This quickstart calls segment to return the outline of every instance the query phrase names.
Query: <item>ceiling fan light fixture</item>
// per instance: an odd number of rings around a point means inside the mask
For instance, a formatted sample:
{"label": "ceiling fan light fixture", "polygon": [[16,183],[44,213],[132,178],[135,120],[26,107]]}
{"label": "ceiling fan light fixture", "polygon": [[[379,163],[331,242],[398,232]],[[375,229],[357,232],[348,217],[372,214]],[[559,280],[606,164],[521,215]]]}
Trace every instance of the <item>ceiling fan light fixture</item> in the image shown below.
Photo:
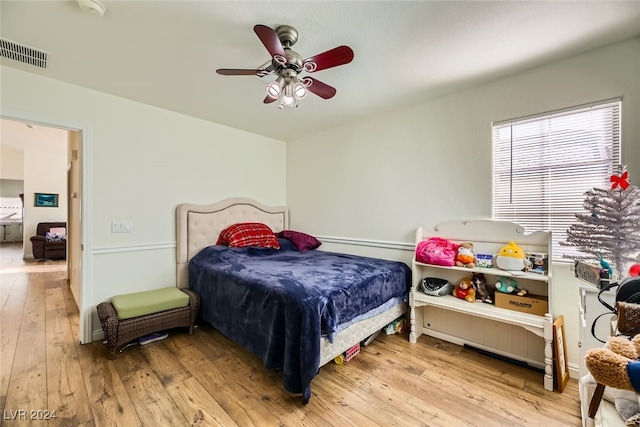
{"label": "ceiling fan light fixture", "polygon": [[292,80],[287,78],[284,82],[284,85],[280,100],[280,107],[284,107],[293,108],[297,107],[297,101],[294,95],[293,84]]}
{"label": "ceiling fan light fixture", "polygon": [[269,96],[275,99],[278,99],[282,91],[283,87],[283,80],[284,80],[282,76],[279,76],[276,80],[270,83],[266,86],[266,91],[268,95]]}
{"label": "ceiling fan light fixture", "polygon": [[307,96],[307,87],[301,82],[299,78],[296,77],[291,80],[291,84],[293,84],[293,95],[295,99],[301,99]]}
{"label": "ceiling fan light fixture", "polygon": [[298,82],[294,83],[293,86],[293,93],[296,100],[299,100],[304,98],[307,94],[307,90],[305,86],[305,85],[298,81]]}
{"label": "ceiling fan light fixture", "polygon": [[295,97],[284,94],[282,97],[280,105],[286,107],[290,108],[294,108],[297,107],[297,103]]}

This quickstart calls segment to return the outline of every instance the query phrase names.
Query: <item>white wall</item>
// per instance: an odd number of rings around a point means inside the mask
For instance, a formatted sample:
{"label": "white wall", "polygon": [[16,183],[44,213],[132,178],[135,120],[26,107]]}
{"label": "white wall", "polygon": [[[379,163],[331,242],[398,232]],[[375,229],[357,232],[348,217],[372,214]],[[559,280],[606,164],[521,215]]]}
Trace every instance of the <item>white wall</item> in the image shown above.
{"label": "white wall", "polygon": [[[33,258],[33,252],[30,237],[36,234],[37,224],[41,222],[67,222],[67,197],[66,174],[67,159],[66,144],[66,132],[62,132],[61,145],[58,150],[52,148],[39,150],[32,148],[25,149],[25,184],[24,188],[25,200],[25,205],[23,221],[24,251],[24,258]],[[35,193],[49,193],[58,194],[58,207],[34,207]]]}
{"label": "white wall", "polygon": [[[25,131],[22,135],[24,148],[24,206],[23,228],[24,258],[33,258],[33,252],[30,237],[36,234],[36,230],[38,222],[67,222],[67,186],[66,181],[67,159],[67,131],[54,128],[47,128],[29,129],[23,124]],[[58,194],[58,207],[35,207],[35,193],[51,193]]]}
{"label": "white wall", "polygon": [[24,155],[23,150],[18,149],[7,146],[0,145],[0,179],[23,180],[24,178]]}
{"label": "white wall", "polygon": [[[27,127],[25,123],[2,120],[0,124],[1,154],[1,161],[0,178],[23,180],[24,206],[22,230],[23,242],[23,258],[33,258],[33,252],[30,237],[36,234],[36,229],[39,222],[59,221],[64,222],[67,218],[67,192],[66,177],[67,155],[67,132],[61,129],[38,126]],[[59,195],[59,202],[58,207],[34,207],[34,196],[35,192],[44,193],[54,193]]]}
{"label": "white wall", "polygon": [[[291,227],[317,235],[374,240],[399,248],[394,258],[411,260],[411,253],[402,249],[402,244],[412,243],[417,225],[432,226],[446,219],[491,218],[491,122],[617,97],[623,95],[623,157],[635,186],[640,184],[640,38],[633,39],[436,99],[289,142],[287,148],[287,198],[291,213]],[[577,286],[568,265],[554,266],[554,316],[565,314],[570,363],[577,364],[578,338]],[[351,252],[378,253],[386,250],[352,245]],[[330,244],[327,249],[345,250],[346,245]]]}
{"label": "white wall", "polygon": [[[82,298],[87,303],[81,315],[83,320],[89,318],[95,310],[95,305],[117,294],[175,285],[175,208],[180,202],[209,203],[228,197],[252,197],[266,204],[286,205],[286,143],[61,82],[2,66],[0,109],[4,118],[18,118],[83,130],[84,171],[83,228],[84,249],[89,255],[82,268],[89,271]],[[133,233],[111,234],[112,220],[133,222]],[[101,327],[95,322],[90,326],[97,334]]]}

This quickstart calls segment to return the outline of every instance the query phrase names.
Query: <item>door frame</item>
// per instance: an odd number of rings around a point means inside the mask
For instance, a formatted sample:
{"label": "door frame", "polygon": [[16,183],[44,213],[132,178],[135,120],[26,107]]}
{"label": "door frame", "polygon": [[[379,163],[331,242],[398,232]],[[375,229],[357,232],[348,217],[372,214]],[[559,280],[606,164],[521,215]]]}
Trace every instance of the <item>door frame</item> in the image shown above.
{"label": "door frame", "polygon": [[[57,120],[52,120],[31,114],[10,114],[2,113],[0,118],[20,122],[29,123],[40,126],[52,127],[69,131],[80,131],[80,148],[81,154],[78,159],[78,165],[81,169],[80,180],[81,193],[79,221],[80,226],[69,224],[78,230],[74,233],[69,233],[71,239],[79,239],[81,250],[80,258],[81,282],[79,287],[81,296],[77,297],[79,317],[79,334],[78,339],[81,344],[92,342],[92,308],[91,303],[93,296],[93,289],[88,285],[92,269],[90,253],[92,248],[91,239],[91,215],[86,214],[91,211],[92,204],[89,190],[91,181],[89,172],[91,168],[90,160],[91,156],[90,131],[86,125],[74,123],[62,123]],[[67,156],[70,148],[67,144]],[[69,218],[69,206],[66,217]],[[64,177],[68,180],[67,173]]]}

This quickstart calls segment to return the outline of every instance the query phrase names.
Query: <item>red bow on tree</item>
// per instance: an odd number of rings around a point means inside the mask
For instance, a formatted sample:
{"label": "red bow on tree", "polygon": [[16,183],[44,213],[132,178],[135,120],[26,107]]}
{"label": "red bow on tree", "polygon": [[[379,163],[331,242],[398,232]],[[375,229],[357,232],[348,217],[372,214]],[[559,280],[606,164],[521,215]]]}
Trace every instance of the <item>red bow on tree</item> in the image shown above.
{"label": "red bow on tree", "polygon": [[626,190],[629,185],[628,178],[628,172],[626,171],[620,175],[615,175],[615,174],[611,176],[610,180],[612,184],[611,188],[612,190],[619,186],[620,186],[622,190]]}

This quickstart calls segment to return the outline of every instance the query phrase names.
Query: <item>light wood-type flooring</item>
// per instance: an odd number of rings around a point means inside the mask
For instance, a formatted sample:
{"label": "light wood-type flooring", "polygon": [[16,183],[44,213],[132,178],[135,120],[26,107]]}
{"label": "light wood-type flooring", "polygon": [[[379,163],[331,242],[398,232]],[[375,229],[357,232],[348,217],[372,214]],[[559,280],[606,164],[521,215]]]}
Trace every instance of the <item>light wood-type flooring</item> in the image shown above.
{"label": "light wood-type flooring", "polygon": [[381,335],[354,359],[341,365],[331,363],[323,367],[312,383],[312,397],[308,405],[303,405],[300,397],[290,395],[281,387],[281,373],[264,370],[259,358],[236,345],[206,324],[201,324],[192,337],[182,330],[171,330],[169,338],[143,346],[132,346],[119,353],[115,361],[108,360],[105,346],[100,341],[81,346],[78,341],[78,311],[65,279],[64,261],[23,262],[19,244],[0,246],[1,267],[0,274],[0,404],[3,426],[51,425],[72,426],[326,426],[580,426],[580,412],[576,380],[571,380],[563,394],[543,390],[541,373],[491,358],[440,340],[423,336],[412,346],[405,335]]}

